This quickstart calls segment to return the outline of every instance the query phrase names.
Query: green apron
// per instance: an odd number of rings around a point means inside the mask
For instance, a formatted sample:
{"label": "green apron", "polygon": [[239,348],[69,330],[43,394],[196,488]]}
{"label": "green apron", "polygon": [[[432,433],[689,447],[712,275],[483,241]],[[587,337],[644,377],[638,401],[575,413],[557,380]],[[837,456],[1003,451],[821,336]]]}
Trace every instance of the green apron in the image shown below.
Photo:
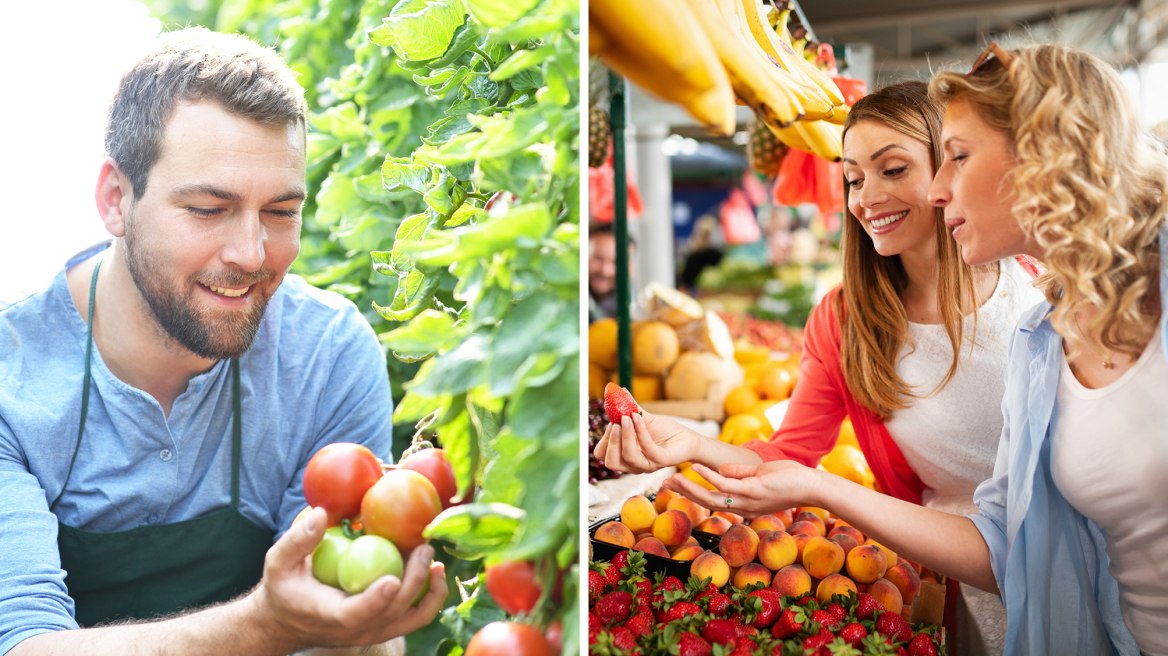
{"label": "green apron", "polygon": [[[144,619],[171,614],[180,610],[228,600],[254,587],[261,579],[265,555],[275,535],[244,517],[239,511],[241,432],[240,372],[237,359],[231,362],[233,381],[233,427],[231,497],[230,506],[200,517],[169,524],[140,526],[126,531],[103,533],[85,531],[59,523],[58,545],[66,586],[75,603],[75,619],[82,627],[123,619]],[[91,380],[92,320],[99,261],[94,269],[89,298],[89,322],[81,416],[77,441],[64,487],[50,508],[51,511],[64,493],[76,459],[85,424]]]}

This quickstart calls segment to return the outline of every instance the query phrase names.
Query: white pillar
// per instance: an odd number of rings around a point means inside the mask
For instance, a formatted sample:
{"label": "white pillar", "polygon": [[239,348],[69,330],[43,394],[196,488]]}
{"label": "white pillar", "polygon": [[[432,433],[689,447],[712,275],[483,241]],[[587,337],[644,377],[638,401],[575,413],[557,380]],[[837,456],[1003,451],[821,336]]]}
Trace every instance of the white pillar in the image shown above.
{"label": "white pillar", "polygon": [[670,130],[666,123],[641,124],[637,125],[634,132],[635,146],[632,167],[644,204],[644,212],[636,224],[636,252],[637,268],[633,288],[640,290],[653,281],[670,287],[675,287],[674,240],[672,217],[672,186],[670,160],[661,147]]}

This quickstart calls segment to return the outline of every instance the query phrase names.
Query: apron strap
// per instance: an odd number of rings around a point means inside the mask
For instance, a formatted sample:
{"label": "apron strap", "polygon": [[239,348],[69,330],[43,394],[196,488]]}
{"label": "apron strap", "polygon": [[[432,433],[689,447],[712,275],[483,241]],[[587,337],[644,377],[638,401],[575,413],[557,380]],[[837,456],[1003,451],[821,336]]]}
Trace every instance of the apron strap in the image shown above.
{"label": "apron strap", "polygon": [[237,510],[239,505],[240,491],[241,431],[241,389],[239,365],[238,358],[231,361],[233,381],[232,403],[233,415],[233,430],[231,500],[230,509]]}
{"label": "apron strap", "polygon": [[67,487],[79,450],[87,415],[88,403],[91,381],[91,370],[90,366],[92,349],[93,315],[95,300],[96,281],[102,260],[99,258],[95,265],[92,276],[88,305],[87,336],[81,415],[75,449],[70,463],[65,482],[59,494],[50,505],[49,511],[52,511]]}

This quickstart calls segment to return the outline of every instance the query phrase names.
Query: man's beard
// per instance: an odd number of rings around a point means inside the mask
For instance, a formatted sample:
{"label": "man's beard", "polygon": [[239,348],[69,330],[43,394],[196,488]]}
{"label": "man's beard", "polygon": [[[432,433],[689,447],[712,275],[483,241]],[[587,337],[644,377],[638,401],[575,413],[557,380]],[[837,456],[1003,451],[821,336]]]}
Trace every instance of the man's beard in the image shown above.
{"label": "man's beard", "polygon": [[266,267],[251,273],[230,269],[216,276],[200,271],[187,278],[188,290],[185,294],[169,283],[171,279],[163,263],[144,248],[140,248],[133,227],[135,223],[132,218],[126,223],[125,246],[125,261],[134,282],[157,324],[170,338],[189,351],[202,358],[214,360],[230,359],[240,357],[251,347],[258,332],[270,296],[258,287],[250,291],[257,296],[249,308],[233,311],[209,312],[199,307],[196,301],[196,284],[235,287],[254,284],[273,278],[273,272]]}

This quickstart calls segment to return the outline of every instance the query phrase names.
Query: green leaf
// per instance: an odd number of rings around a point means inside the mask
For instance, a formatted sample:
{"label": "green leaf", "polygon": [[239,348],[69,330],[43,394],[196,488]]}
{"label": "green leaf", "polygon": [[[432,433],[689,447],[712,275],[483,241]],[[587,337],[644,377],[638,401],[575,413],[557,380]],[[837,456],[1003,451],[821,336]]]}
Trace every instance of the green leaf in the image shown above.
{"label": "green leaf", "polygon": [[454,321],[447,313],[435,310],[424,310],[408,324],[386,333],[380,336],[381,342],[396,353],[407,357],[422,358],[431,355],[443,348],[460,335],[454,326]]}
{"label": "green leaf", "polygon": [[456,227],[483,215],[484,211],[480,203],[476,205],[469,201],[460,206],[451,217],[444,225],[447,227]]}
{"label": "green leaf", "polygon": [[394,272],[399,274],[407,272],[413,268],[413,262],[408,249],[422,240],[425,236],[431,224],[431,217],[427,214],[416,214],[403,220],[398,228],[388,264]]}
{"label": "green leaf", "polygon": [[511,24],[532,9],[537,4],[539,0],[467,0],[467,6],[472,16],[481,23],[489,27],[501,27]]}
{"label": "green leaf", "polygon": [[522,507],[525,512],[525,517],[516,540],[500,557],[510,560],[528,560],[557,549],[566,541],[570,541],[571,527],[575,525],[579,506],[579,464],[576,445],[569,445],[558,452],[546,451],[539,457],[528,458],[519,473],[526,486]]}
{"label": "green leaf", "polygon": [[395,424],[403,424],[416,422],[436,410],[447,407],[451,401],[451,395],[425,396],[408,390],[394,409],[393,420]]}
{"label": "green leaf", "polygon": [[451,64],[469,49],[475,42],[479,35],[477,27],[470,22],[466,22],[455,31],[452,41],[443,55],[438,59],[432,62],[432,67],[437,68],[447,66]]}
{"label": "green leaf", "polygon": [[457,606],[448,607],[442,613],[441,622],[450,630],[452,638],[457,641],[459,646],[464,650],[472,637],[485,626],[493,622],[505,620],[506,615],[494,602],[490,595],[485,593],[485,585],[480,583],[471,597]]}
{"label": "green leaf", "polygon": [[420,374],[406,387],[420,394],[436,395],[441,394],[461,394],[483,383],[486,377],[484,364],[490,356],[488,336],[480,332],[469,336],[460,344],[442,355],[430,360],[433,364],[424,377]]}
{"label": "green leaf", "polygon": [[474,476],[478,469],[480,453],[478,432],[466,407],[465,395],[460,395],[464,407],[462,412],[439,430],[439,438],[454,472],[458,488],[455,497],[461,499],[468,491],[473,489],[475,483]]}
{"label": "green leaf", "polygon": [[[553,293],[539,293],[519,302],[501,323],[495,335],[492,361],[489,369],[490,391],[492,395],[500,397],[509,396],[515,389],[517,375],[521,373],[521,366],[540,349],[543,341],[540,336],[547,332],[566,308]],[[559,360],[553,354],[552,360]]]}
{"label": "green leaf", "polygon": [[384,21],[385,32],[379,28],[370,33],[370,39],[379,45],[392,47],[397,55],[403,59],[415,61],[433,59],[444,54],[451,43],[455,32],[465,21],[465,11],[460,0],[400,0]]}
{"label": "green leaf", "polygon": [[508,79],[518,73],[540,64],[545,60],[555,54],[555,48],[551,46],[541,46],[533,50],[520,49],[497,67],[489,76],[490,80],[498,81]]}
{"label": "green leaf", "polygon": [[530,243],[542,238],[552,226],[552,217],[546,206],[540,202],[512,207],[505,215],[491,217],[479,223],[459,227],[449,231],[443,231],[444,239],[424,240],[418,244],[402,248],[416,255],[417,261],[432,266],[443,266],[466,258],[483,256],[505,249],[520,246],[525,239]]}
{"label": "green leaf", "polygon": [[427,183],[431,176],[429,168],[423,164],[415,164],[410,157],[395,158],[391,156],[387,156],[381,171],[385,188],[389,190],[395,190],[401,187],[407,188],[419,193],[424,193]]}
{"label": "green leaf", "polygon": [[449,116],[435,123],[429,127],[429,134],[421,140],[425,143],[436,146],[443,144],[447,142],[454,137],[472,130],[474,126],[471,125],[465,116]]}
{"label": "green leaf", "polygon": [[438,276],[428,276],[418,270],[399,274],[398,287],[389,307],[384,307],[374,303],[373,307],[381,316],[391,321],[407,321],[429,306],[440,281]]}
{"label": "green leaf", "polygon": [[578,358],[566,358],[566,365],[554,381],[546,385],[525,387],[513,396],[507,408],[507,425],[517,436],[541,440],[548,443],[577,441],[579,432],[579,412],[578,404],[561,405],[556,403],[549,403],[549,399],[570,399],[579,397],[579,367]]}
{"label": "green leaf", "polygon": [[457,544],[461,550],[477,553],[483,555],[500,550],[510,544],[524,515],[523,511],[515,507],[497,503],[485,504],[473,503],[449,508],[437,516],[423,531],[423,536],[429,539],[441,539]]}
{"label": "green leaf", "polygon": [[327,109],[323,113],[310,115],[309,121],[315,128],[336,138],[343,141],[350,141],[358,139],[364,135],[365,127],[355,104],[350,101],[341,105]]}

